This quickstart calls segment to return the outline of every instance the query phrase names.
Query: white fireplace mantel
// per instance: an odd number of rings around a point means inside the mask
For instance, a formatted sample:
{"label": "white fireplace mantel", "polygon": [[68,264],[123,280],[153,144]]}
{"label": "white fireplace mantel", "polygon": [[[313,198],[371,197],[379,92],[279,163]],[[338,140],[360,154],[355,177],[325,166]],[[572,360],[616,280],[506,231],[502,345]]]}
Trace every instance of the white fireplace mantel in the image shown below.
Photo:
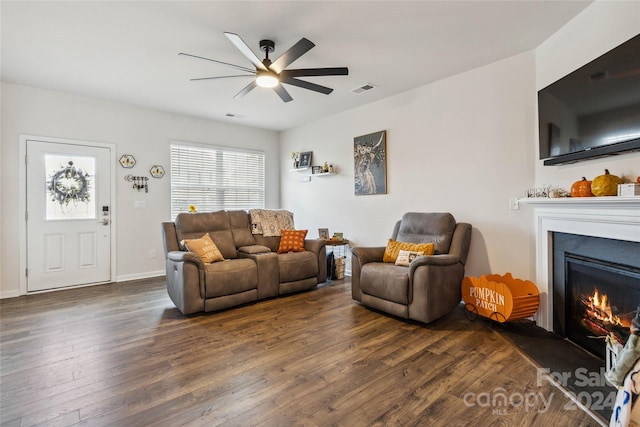
{"label": "white fireplace mantel", "polygon": [[565,198],[527,198],[518,200],[520,204],[531,205],[534,210],[536,245],[536,281],[540,294],[540,305],[536,318],[537,325],[547,330],[553,331],[553,264],[553,249],[552,232],[559,232],[629,241],[640,242],[640,197],[613,197]]}

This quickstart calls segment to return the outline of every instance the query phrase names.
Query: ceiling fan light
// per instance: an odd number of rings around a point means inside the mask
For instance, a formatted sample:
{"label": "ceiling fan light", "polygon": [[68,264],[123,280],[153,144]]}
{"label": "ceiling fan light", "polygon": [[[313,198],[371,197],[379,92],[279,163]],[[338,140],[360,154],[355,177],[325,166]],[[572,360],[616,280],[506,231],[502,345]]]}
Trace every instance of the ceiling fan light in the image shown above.
{"label": "ceiling fan light", "polygon": [[257,75],[256,80],[256,84],[261,87],[267,88],[271,88],[275,87],[279,84],[279,80],[276,74],[268,71],[260,71]]}

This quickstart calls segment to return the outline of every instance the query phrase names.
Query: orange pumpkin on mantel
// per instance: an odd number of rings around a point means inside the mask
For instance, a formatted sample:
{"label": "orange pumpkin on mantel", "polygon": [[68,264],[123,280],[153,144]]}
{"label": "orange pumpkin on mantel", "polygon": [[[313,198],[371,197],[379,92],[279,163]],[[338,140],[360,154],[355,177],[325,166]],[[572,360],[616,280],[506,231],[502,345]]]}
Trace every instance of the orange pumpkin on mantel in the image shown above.
{"label": "orange pumpkin on mantel", "polygon": [[604,175],[600,175],[593,179],[591,186],[591,191],[594,196],[616,196],[618,184],[623,184],[622,179],[615,175],[609,173],[608,169],[605,169]]}
{"label": "orange pumpkin on mantel", "polygon": [[591,191],[591,187],[592,181],[587,180],[585,177],[582,177],[582,180],[576,182],[571,186],[570,193],[571,197],[594,197]]}

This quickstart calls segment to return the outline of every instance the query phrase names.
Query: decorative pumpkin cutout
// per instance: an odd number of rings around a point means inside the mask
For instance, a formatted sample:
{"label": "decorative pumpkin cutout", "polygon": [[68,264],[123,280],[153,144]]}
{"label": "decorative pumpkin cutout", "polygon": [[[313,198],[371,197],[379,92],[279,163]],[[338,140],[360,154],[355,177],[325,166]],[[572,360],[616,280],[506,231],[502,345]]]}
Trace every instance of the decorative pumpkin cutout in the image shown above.
{"label": "decorative pumpkin cutout", "polygon": [[582,180],[575,182],[571,187],[570,191],[571,197],[593,197],[591,189],[592,181],[588,181],[585,177],[582,177]]}
{"label": "decorative pumpkin cutout", "polygon": [[609,173],[608,169],[605,169],[604,175],[600,175],[593,179],[591,186],[591,192],[596,196],[613,196],[617,195],[617,188],[618,184],[623,184],[622,179],[617,176],[613,175]]}

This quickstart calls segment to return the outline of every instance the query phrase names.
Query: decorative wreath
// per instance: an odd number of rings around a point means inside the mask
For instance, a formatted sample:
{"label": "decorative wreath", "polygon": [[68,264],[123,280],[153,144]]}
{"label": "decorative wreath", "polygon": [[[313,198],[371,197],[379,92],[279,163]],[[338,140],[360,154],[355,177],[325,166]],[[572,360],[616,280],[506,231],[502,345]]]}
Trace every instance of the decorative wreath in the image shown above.
{"label": "decorative wreath", "polygon": [[50,200],[59,202],[61,205],[68,206],[70,202],[76,203],[81,202],[88,203],[90,199],[89,188],[89,174],[81,169],[74,166],[72,161],[68,161],[68,166],[64,167],[56,172],[51,176],[47,188],[51,194],[52,199]]}

